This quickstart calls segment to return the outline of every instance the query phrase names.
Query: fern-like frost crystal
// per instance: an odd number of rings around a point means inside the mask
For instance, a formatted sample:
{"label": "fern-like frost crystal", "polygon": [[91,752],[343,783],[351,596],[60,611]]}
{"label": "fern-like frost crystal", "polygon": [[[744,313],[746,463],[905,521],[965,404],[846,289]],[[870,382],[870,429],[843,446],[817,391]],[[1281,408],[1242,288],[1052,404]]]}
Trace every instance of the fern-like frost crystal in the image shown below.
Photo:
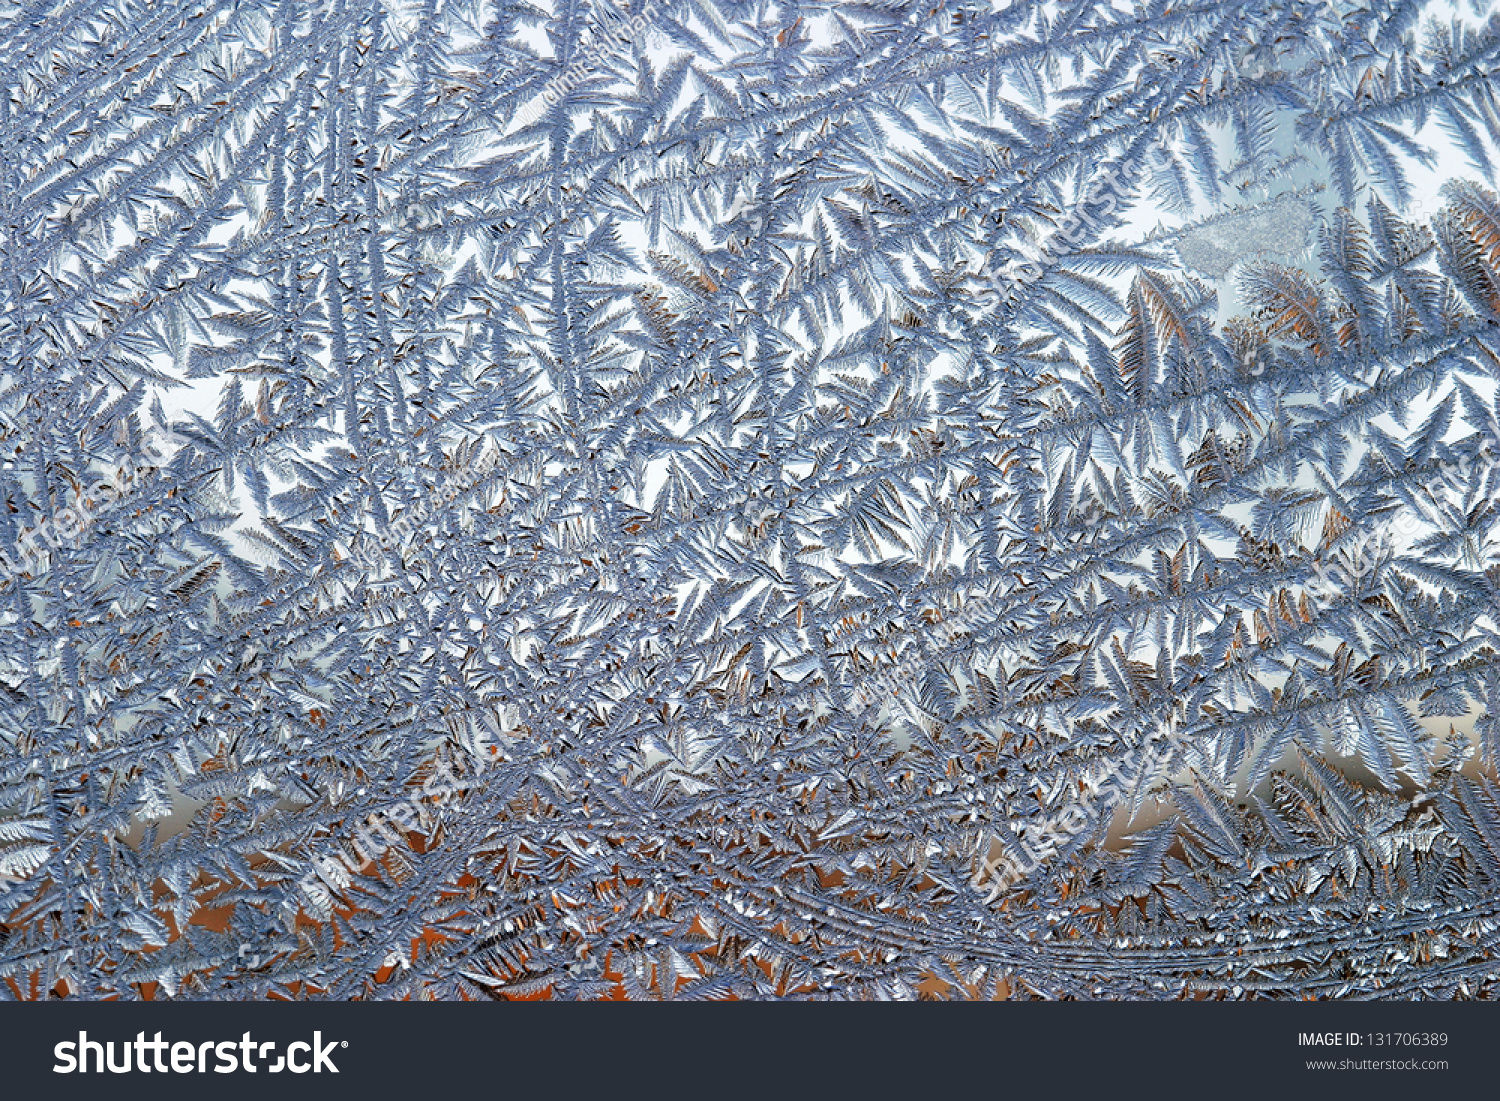
{"label": "fern-like frost crystal", "polygon": [[1464,998],[1496,994],[1500,866],[1500,374],[1499,21],[1487,10],[1398,0],[878,2],[391,0],[44,0],[0,10],[0,998]]}

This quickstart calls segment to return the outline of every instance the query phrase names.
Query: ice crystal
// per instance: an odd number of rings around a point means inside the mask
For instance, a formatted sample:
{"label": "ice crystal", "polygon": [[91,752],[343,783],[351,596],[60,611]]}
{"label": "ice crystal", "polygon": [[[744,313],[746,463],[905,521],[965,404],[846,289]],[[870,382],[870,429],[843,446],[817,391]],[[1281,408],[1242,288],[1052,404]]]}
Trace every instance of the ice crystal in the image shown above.
{"label": "ice crystal", "polygon": [[1493,994],[1500,852],[1497,450],[1500,439],[1500,203],[1494,192],[1500,19],[1401,0],[873,2],[502,0],[41,0],[0,6],[0,553],[0,997],[363,998],[1455,997]]}

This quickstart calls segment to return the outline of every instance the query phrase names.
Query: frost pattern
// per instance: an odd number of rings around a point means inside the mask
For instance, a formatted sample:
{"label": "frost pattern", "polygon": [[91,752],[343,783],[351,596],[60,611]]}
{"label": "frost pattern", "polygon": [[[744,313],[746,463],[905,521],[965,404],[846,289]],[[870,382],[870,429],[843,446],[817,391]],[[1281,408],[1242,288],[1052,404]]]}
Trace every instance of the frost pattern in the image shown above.
{"label": "frost pattern", "polygon": [[[1493,997],[1500,855],[1500,646],[1496,640],[1500,222],[1494,179],[1500,20],[1403,0],[1012,3],[668,0],[633,8],[508,0],[38,0],[0,5],[0,552],[0,998]],[[984,871],[1028,834],[1047,834],[1046,858],[993,890]],[[1458,163],[1438,203],[1428,180]]]}

